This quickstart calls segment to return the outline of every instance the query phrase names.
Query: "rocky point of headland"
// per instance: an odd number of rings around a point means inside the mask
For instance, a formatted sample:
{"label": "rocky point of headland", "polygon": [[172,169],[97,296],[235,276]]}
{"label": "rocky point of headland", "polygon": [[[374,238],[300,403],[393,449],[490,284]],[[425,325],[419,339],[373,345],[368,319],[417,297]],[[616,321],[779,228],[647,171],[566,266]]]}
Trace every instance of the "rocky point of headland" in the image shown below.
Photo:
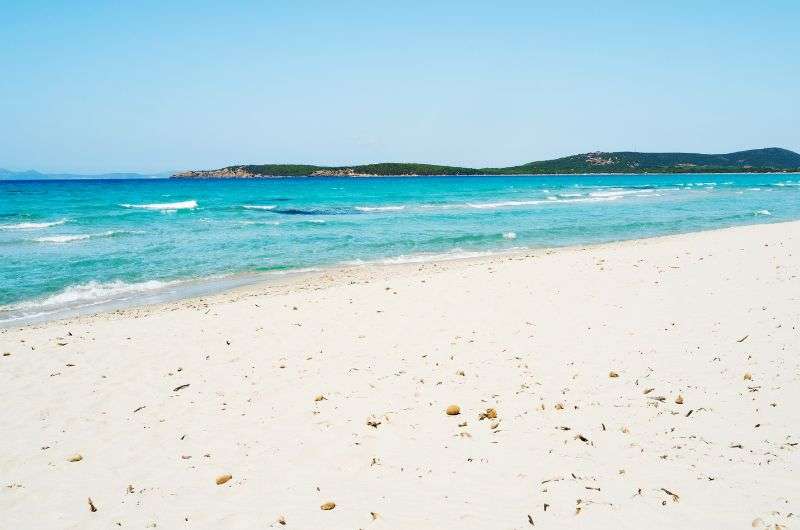
{"label": "rocky point of headland", "polygon": [[180,178],[251,178],[259,176],[263,176],[247,170],[242,167],[228,167],[226,168],[211,170],[193,170],[176,173],[172,176]]}

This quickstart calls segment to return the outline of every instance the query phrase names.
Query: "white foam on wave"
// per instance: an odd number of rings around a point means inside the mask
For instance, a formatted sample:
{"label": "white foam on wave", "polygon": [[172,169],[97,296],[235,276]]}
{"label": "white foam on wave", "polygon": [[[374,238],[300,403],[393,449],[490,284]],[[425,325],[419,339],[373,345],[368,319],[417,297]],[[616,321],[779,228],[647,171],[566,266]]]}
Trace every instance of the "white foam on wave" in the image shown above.
{"label": "white foam on wave", "polygon": [[119,205],[125,208],[142,209],[152,210],[171,211],[183,209],[195,209],[198,205],[197,200],[189,200],[180,202],[166,203],[136,204],[121,204]]}
{"label": "white foam on wave", "polygon": [[87,234],[80,235],[66,235],[54,236],[42,237],[33,239],[33,241],[43,243],[65,243],[82,240],[89,239],[91,236]]}
{"label": "white foam on wave", "polygon": [[276,205],[242,205],[242,208],[246,209],[257,210],[271,210],[276,208]]}
{"label": "white foam on wave", "polygon": [[378,263],[390,265],[394,264],[417,263],[424,263],[434,261],[441,261],[463,259],[494,255],[496,253],[489,251],[465,251],[462,249],[456,248],[449,252],[443,253],[425,253],[406,255],[401,255],[396,257],[380,260]]}
{"label": "white foam on wave", "polygon": [[691,183],[687,183],[684,185],[689,187],[696,186],[702,187],[705,186],[715,186],[718,184],[715,182],[689,182]]}
{"label": "white foam on wave", "polygon": [[47,311],[64,307],[94,305],[116,299],[122,296],[135,294],[164,288],[179,282],[165,282],[153,280],[137,283],[129,283],[119,280],[113,282],[103,283],[95,281],[68,287],[59,293],[43,299],[28,301],[13,305],[0,307],[0,309],[14,311],[40,310]]}
{"label": "white foam on wave", "polygon": [[517,234],[515,232],[511,231],[510,231],[502,234],[503,238],[506,239],[512,240],[517,238]]}
{"label": "white foam on wave", "polygon": [[632,195],[648,195],[653,193],[653,190],[633,190],[611,189],[612,190],[607,190],[592,192],[589,195],[592,197],[618,197]]}
{"label": "white foam on wave", "polygon": [[241,221],[240,224],[245,225],[267,225],[276,226],[281,224],[280,221]]}
{"label": "white foam on wave", "polygon": [[308,273],[321,271],[322,269],[314,267],[308,267],[304,268],[300,268],[281,270],[277,270],[268,272],[267,274],[279,276],[288,275]]}
{"label": "white foam on wave", "polygon": [[100,237],[108,237],[125,233],[134,233],[132,232],[115,230],[106,231],[106,232],[91,234],[61,235],[53,236],[49,236],[34,238],[33,241],[43,243],[56,243],[60,244]]}
{"label": "white foam on wave", "polygon": [[770,216],[772,215],[770,211],[765,209],[761,209],[763,210],[758,210],[754,212],[754,215],[759,215]]}
{"label": "white foam on wave", "polygon": [[356,206],[355,209],[359,211],[366,212],[389,211],[399,211],[405,209],[405,205],[400,205],[398,206]]}
{"label": "white foam on wave", "polygon": [[441,203],[437,204],[420,204],[418,207],[422,209],[451,209],[460,207],[464,206],[462,205],[450,203]]}
{"label": "white foam on wave", "polygon": [[488,203],[467,203],[466,206],[479,209],[490,209],[506,207],[513,207],[533,205],[550,204],[584,203],[589,202],[597,202],[614,201],[622,198],[622,195],[613,195],[611,196],[602,196],[562,199],[556,197],[543,200],[507,201]]}
{"label": "white foam on wave", "polygon": [[507,201],[488,203],[467,203],[467,206],[471,208],[484,209],[491,209],[505,207],[545,204],[553,201],[547,200],[530,200],[528,201]]}
{"label": "white foam on wave", "polygon": [[69,220],[63,219],[62,220],[50,222],[41,222],[37,223],[33,222],[28,222],[5,225],[0,225],[0,229],[5,230],[18,230],[37,229],[41,229],[65,224]]}

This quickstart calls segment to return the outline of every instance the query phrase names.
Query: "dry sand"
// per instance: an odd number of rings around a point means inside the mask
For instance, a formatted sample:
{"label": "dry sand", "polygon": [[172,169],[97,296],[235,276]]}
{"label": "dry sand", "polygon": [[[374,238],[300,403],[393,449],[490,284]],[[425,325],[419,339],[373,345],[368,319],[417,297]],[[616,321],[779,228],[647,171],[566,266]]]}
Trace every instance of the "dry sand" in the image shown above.
{"label": "dry sand", "polygon": [[[784,223],[552,251],[543,250],[462,261],[336,270],[206,298],[0,331],[0,360],[0,529],[185,528],[409,529],[642,528],[701,528],[800,527],[800,223]],[[461,407],[458,415],[445,414],[449,404]]]}

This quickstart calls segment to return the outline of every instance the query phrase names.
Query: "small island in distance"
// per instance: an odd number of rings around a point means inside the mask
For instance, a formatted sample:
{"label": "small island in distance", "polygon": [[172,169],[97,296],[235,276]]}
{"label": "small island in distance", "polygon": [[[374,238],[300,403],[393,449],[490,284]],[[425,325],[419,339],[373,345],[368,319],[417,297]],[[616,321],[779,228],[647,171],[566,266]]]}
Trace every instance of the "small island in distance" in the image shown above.
{"label": "small island in distance", "polygon": [[189,179],[222,178],[341,177],[396,176],[497,175],[580,174],[635,173],[737,173],[800,172],[800,154],[783,148],[765,148],[722,154],[615,152],[591,152],[551,160],[531,162],[523,165],[498,168],[475,168],[413,163],[381,163],[332,167],[297,164],[236,165],[210,170],[193,170],[176,173],[171,177]]}

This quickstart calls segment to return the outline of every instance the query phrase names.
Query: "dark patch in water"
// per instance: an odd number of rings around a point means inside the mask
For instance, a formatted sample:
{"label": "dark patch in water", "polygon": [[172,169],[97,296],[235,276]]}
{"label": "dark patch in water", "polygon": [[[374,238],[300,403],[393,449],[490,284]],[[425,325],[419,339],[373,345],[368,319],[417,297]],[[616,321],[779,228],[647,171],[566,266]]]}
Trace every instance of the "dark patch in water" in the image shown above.
{"label": "dark patch in water", "polygon": [[338,215],[357,214],[361,212],[352,208],[346,207],[331,207],[327,208],[276,208],[268,211],[272,213],[287,215]]}

